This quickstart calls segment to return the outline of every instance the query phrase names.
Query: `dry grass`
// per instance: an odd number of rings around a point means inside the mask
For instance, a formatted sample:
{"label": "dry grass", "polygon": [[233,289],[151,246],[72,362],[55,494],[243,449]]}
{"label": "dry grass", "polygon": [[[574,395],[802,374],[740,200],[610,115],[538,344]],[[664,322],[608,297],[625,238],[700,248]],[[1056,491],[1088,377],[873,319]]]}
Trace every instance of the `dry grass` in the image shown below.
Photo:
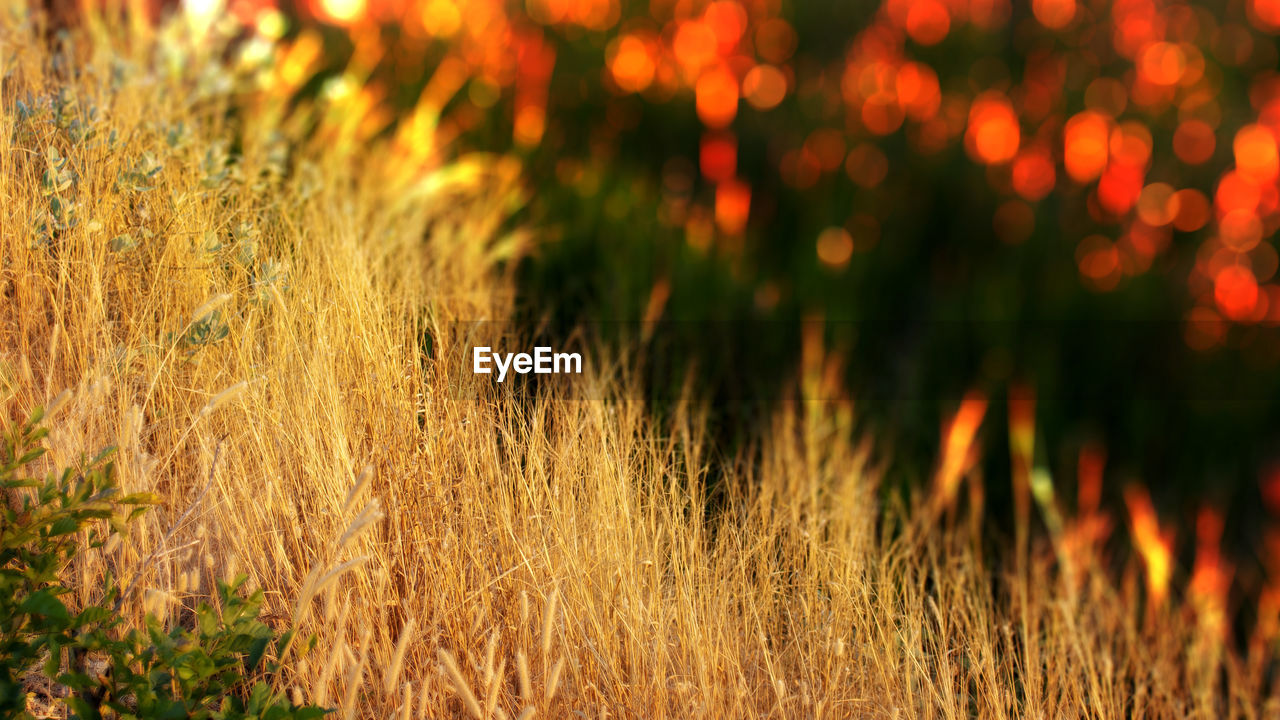
{"label": "dry grass", "polygon": [[[272,621],[319,635],[318,649],[293,665],[287,682],[300,695],[358,717],[774,717],[837,718],[1274,717],[1269,644],[1230,653],[1202,611],[1174,600],[1146,609],[1134,574],[1113,585],[1094,562],[1065,579],[1046,542],[1019,573],[984,568],[970,525],[916,503],[884,510],[862,450],[848,441],[848,406],[812,404],[780,414],[758,458],[726,468],[729,495],[717,512],[708,512],[697,407],[657,428],[629,389],[625,371],[597,365],[581,382],[523,399],[467,372],[461,353],[465,342],[504,333],[511,291],[498,266],[518,245],[497,231],[517,196],[512,168],[494,158],[404,172],[403,155],[384,143],[363,142],[348,107],[284,109],[293,78],[278,65],[241,71],[230,89],[216,89],[218,46],[184,36],[182,27],[110,35],[100,26],[77,36],[77,62],[57,66],[31,24],[11,14],[3,19],[3,114],[0,118],[0,383],[4,412],[16,418],[72,389],[55,413],[49,453],[60,464],[105,445],[119,446],[118,468],[127,489],[157,491],[166,503],[137,524],[127,542],[85,555],[66,571],[87,600],[105,573],[138,580],[126,611],[162,610],[177,623],[217,578],[242,571],[267,592]],[[15,106],[59,93],[99,112],[96,137],[78,142],[46,114],[24,121]],[[53,197],[76,203],[79,224],[41,238],[37,228]],[[238,145],[242,152],[224,180],[202,166],[208,149]],[[144,191],[118,182],[146,153],[163,166]],[[49,146],[68,159],[72,181],[42,189]],[[167,138],[180,122],[189,136],[171,146]],[[821,382],[820,362],[811,362],[807,382]],[[265,278],[269,258],[288,276]],[[321,125],[301,140],[307,116]]]}

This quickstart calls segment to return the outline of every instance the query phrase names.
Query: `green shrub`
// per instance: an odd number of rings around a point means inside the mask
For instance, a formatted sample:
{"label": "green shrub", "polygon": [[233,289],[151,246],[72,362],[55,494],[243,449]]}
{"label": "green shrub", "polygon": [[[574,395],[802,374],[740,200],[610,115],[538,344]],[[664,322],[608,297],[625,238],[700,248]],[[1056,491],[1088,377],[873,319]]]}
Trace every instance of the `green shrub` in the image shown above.
{"label": "green shrub", "polygon": [[155,501],[149,494],[121,495],[108,449],[81,468],[52,472],[41,480],[24,474],[43,453],[39,410],[27,423],[7,431],[0,453],[0,487],[4,508],[0,521],[0,717],[29,717],[24,680],[39,674],[66,689],[63,701],[71,718],[265,718],[318,718],[327,712],[322,708],[292,704],[273,683],[280,673],[279,660],[293,643],[292,632],[279,635],[259,620],[263,592],[242,596],[243,576],[229,583],[219,583],[217,607],[201,604],[189,625],[166,630],[160,621],[148,614],[143,628],[125,626],[118,610],[127,589],[108,577],[102,599],[74,613],[61,599],[71,590],[60,583],[59,573],[78,551],[103,545]]}

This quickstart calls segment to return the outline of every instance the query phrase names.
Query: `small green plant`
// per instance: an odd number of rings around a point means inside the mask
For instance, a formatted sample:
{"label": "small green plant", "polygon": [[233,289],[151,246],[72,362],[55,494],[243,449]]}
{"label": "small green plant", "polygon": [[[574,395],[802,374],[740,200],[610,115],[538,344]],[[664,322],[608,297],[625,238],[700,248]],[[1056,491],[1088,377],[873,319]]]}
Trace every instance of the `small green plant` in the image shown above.
{"label": "small green plant", "polygon": [[68,165],[68,160],[61,155],[55,146],[50,145],[46,150],[45,156],[47,167],[42,176],[41,187],[43,194],[47,196],[58,194],[70,189],[75,179],[74,173]]}
{"label": "small green plant", "polygon": [[[43,413],[37,412],[28,423],[7,434],[0,469],[0,482],[5,506],[0,521],[0,659],[0,714],[22,710],[24,703],[20,678],[44,657],[59,658],[62,648],[74,644],[75,629],[94,622],[96,611],[93,607],[73,616],[59,598],[69,591],[58,583],[58,573],[80,547],[77,534],[92,525],[87,542],[91,548],[103,545],[108,532],[122,526],[115,514],[118,508],[131,506],[130,517],[149,499],[139,496],[116,498],[105,453],[92,460],[80,475],[69,469],[41,480],[21,476],[22,471],[44,453],[38,444],[47,432],[38,425]],[[107,521],[105,530],[98,521]]]}
{"label": "small green plant", "polygon": [[225,143],[215,143],[207,149],[200,166],[202,176],[201,183],[207,189],[213,190],[221,188],[230,178],[232,169],[231,161],[227,151]]}
{"label": "small green plant", "polygon": [[126,252],[137,247],[139,242],[129,233],[123,233],[112,238],[109,242],[110,249],[115,252]]}
{"label": "small green plant", "polygon": [[235,245],[238,249],[238,257],[240,264],[247,268],[252,268],[257,255],[257,250],[261,235],[259,229],[250,222],[241,222],[232,232],[232,237]]}
{"label": "small green plant", "polygon": [[0,717],[33,717],[27,708],[26,680],[38,674],[66,690],[62,701],[71,718],[163,718],[303,720],[324,716],[324,708],[292,704],[270,683],[282,669],[278,659],[295,646],[293,633],[278,634],[259,620],[263,592],[242,596],[244,576],[218,586],[217,605],[200,604],[187,624],[166,630],[163,622],[148,614],[143,627],[126,627],[118,613],[123,591],[113,577],[107,579],[102,599],[74,612],[61,599],[71,591],[59,581],[59,572],[78,551],[102,546],[155,501],[147,494],[122,495],[116,483],[109,450],[88,461],[82,469],[51,472],[42,479],[26,477],[27,469],[42,456],[42,413],[37,411],[28,422],[7,432],[0,457],[0,487],[5,505],[0,520]]}
{"label": "small green plant", "polygon": [[226,338],[229,333],[229,327],[223,320],[220,311],[214,311],[191,322],[186,331],[178,338],[178,342],[194,350],[204,346],[216,343]]}
{"label": "small green plant", "polygon": [[122,192],[126,191],[139,194],[148,192],[155,188],[156,178],[163,168],[159,161],[150,153],[143,153],[128,170],[122,171],[117,178],[117,189]]}

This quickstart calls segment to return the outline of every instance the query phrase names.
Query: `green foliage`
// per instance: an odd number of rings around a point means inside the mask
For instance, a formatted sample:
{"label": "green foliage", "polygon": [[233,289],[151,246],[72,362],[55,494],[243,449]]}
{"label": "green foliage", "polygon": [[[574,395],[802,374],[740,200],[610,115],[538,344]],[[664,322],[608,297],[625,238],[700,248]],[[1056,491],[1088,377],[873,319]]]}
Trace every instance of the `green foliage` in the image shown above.
{"label": "green foliage", "polygon": [[108,623],[80,634],[79,648],[108,658],[104,671],[92,675],[76,668],[56,675],[56,680],[73,691],[67,702],[75,717],[100,718],[106,708],[123,717],[232,719],[237,718],[319,718],[326,712],[315,706],[293,706],[262,677],[279,673],[279,663],[267,660],[268,650],[278,657],[293,642],[292,632],[277,637],[273,630],[258,620],[263,596],[260,590],[245,598],[239,593],[245,579],[242,575],[230,583],[219,583],[219,607],[202,604],[195,612],[194,628],[177,627],[166,632],[159,620],[149,616],[144,629],[132,628],[120,637]]}
{"label": "green foliage", "polygon": [[242,596],[243,576],[229,583],[219,583],[217,605],[200,604],[190,623],[167,630],[162,622],[149,615],[143,628],[126,627],[117,612],[122,594],[119,583],[108,577],[102,600],[74,612],[61,599],[71,591],[59,582],[59,573],[79,550],[100,547],[155,501],[149,494],[122,495],[116,482],[109,449],[86,463],[81,470],[66,469],[39,479],[25,476],[26,469],[44,454],[38,444],[47,432],[39,426],[43,414],[38,411],[29,422],[7,433],[0,459],[0,486],[5,506],[0,521],[0,717],[28,717],[23,678],[38,673],[67,689],[66,706],[72,718],[207,718],[211,720],[317,718],[327,712],[319,707],[293,705],[270,682],[282,669],[278,660],[295,643],[292,632],[280,636],[259,620],[263,592]]}
{"label": "green foliage", "polygon": [[46,159],[47,167],[42,177],[41,189],[44,195],[52,195],[61,193],[69,189],[74,181],[74,174],[68,166],[68,161],[58,151],[54,146],[50,145],[46,151]]}
{"label": "green foliage", "polygon": [[283,264],[274,258],[269,258],[260,262],[251,284],[255,292],[253,296],[254,300],[262,304],[269,302],[272,287],[277,288],[283,292],[289,289],[288,273]]}
{"label": "green foliage", "polygon": [[215,143],[207,149],[200,166],[202,173],[202,185],[207,189],[213,190],[222,187],[229,179],[231,175],[231,162],[224,143]]}
{"label": "green foliage", "polygon": [[88,147],[96,134],[95,126],[101,118],[95,105],[83,109],[72,93],[65,88],[52,95],[39,98],[28,93],[26,100],[15,100],[14,137],[20,147],[38,151],[43,161],[39,185],[46,204],[36,210],[34,221],[34,247],[52,250],[57,241],[79,225],[78,204],[75,198],[79,176],[70,159],[59,150],[57,137],[62,136],[71,148]]}
{"label": "green foliage", "polygon": [[238,260],[245,268],[251,268],[257,255],[257,250],[261,235],[257,227],[248,222],[242,222],[232,230],[232,236],[235,246],[238,250]]}
{"label": "green foliage", "polygon": [[180,344],[186,346],[192,351],[204,346],[216,343],[226,338],[229,333],[229,327],[223,320],[220,312],[215,311],[191,322],[184,333],[176,337],[176,341]]}
{"label": "green foliage", "polygon": [[112,238],[109,242],[109,247],[116,252],[125,252],[138,246],[137,240],[128,233],[123,233]]}
{"label": "green foliage", "polygon": [[155,157],[149,153],[143,153],[129,169],[120,173],[117,182],[117,189],[123,192],[144,193],[154,189],[157,177],[163,167]]}
{"label": "green foliage", "polygon": [[89,529],[88,546],[98,547],[106,540],[105,534],[123,525],[115,516],[117,507],[130,507],[130,517],[149,499],[138,495],[117,498],[106,453],[92,460],[81,475],[69,469],[41,480],[21,476],[21,471],[44,454],[38,444],[47,432],[37,425],[42,416],[38,412],[31,421],[7,435],[0,470],[0,486],[3,490],[5,505],[0,526],[0,657],[6,658],[0,668],[0,711],[12,711],[22,704],[18,674],[34,665],[43,654],[54,656],[74,642],[74,631],[92,620],[93,610],[73,616],[58,597],[69,591],[58,584],[58,573],[78,549],[80,530]]}

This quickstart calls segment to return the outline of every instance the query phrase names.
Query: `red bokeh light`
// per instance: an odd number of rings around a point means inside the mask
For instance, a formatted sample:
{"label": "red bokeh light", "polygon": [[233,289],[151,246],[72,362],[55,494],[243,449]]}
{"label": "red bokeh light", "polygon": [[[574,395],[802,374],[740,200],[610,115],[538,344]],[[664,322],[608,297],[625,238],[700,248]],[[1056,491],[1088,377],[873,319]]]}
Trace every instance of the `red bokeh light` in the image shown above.
{"label": "red bokeh light", "polygon": [[975,159],[986,164],[1006,163],[1014,158],[1019,148],[1021,137],[1018,118],[1010,102],[1003,94],[996,92],[987,92],[976,98],[970,108],[968,128],[966,135],[966,148]]}

